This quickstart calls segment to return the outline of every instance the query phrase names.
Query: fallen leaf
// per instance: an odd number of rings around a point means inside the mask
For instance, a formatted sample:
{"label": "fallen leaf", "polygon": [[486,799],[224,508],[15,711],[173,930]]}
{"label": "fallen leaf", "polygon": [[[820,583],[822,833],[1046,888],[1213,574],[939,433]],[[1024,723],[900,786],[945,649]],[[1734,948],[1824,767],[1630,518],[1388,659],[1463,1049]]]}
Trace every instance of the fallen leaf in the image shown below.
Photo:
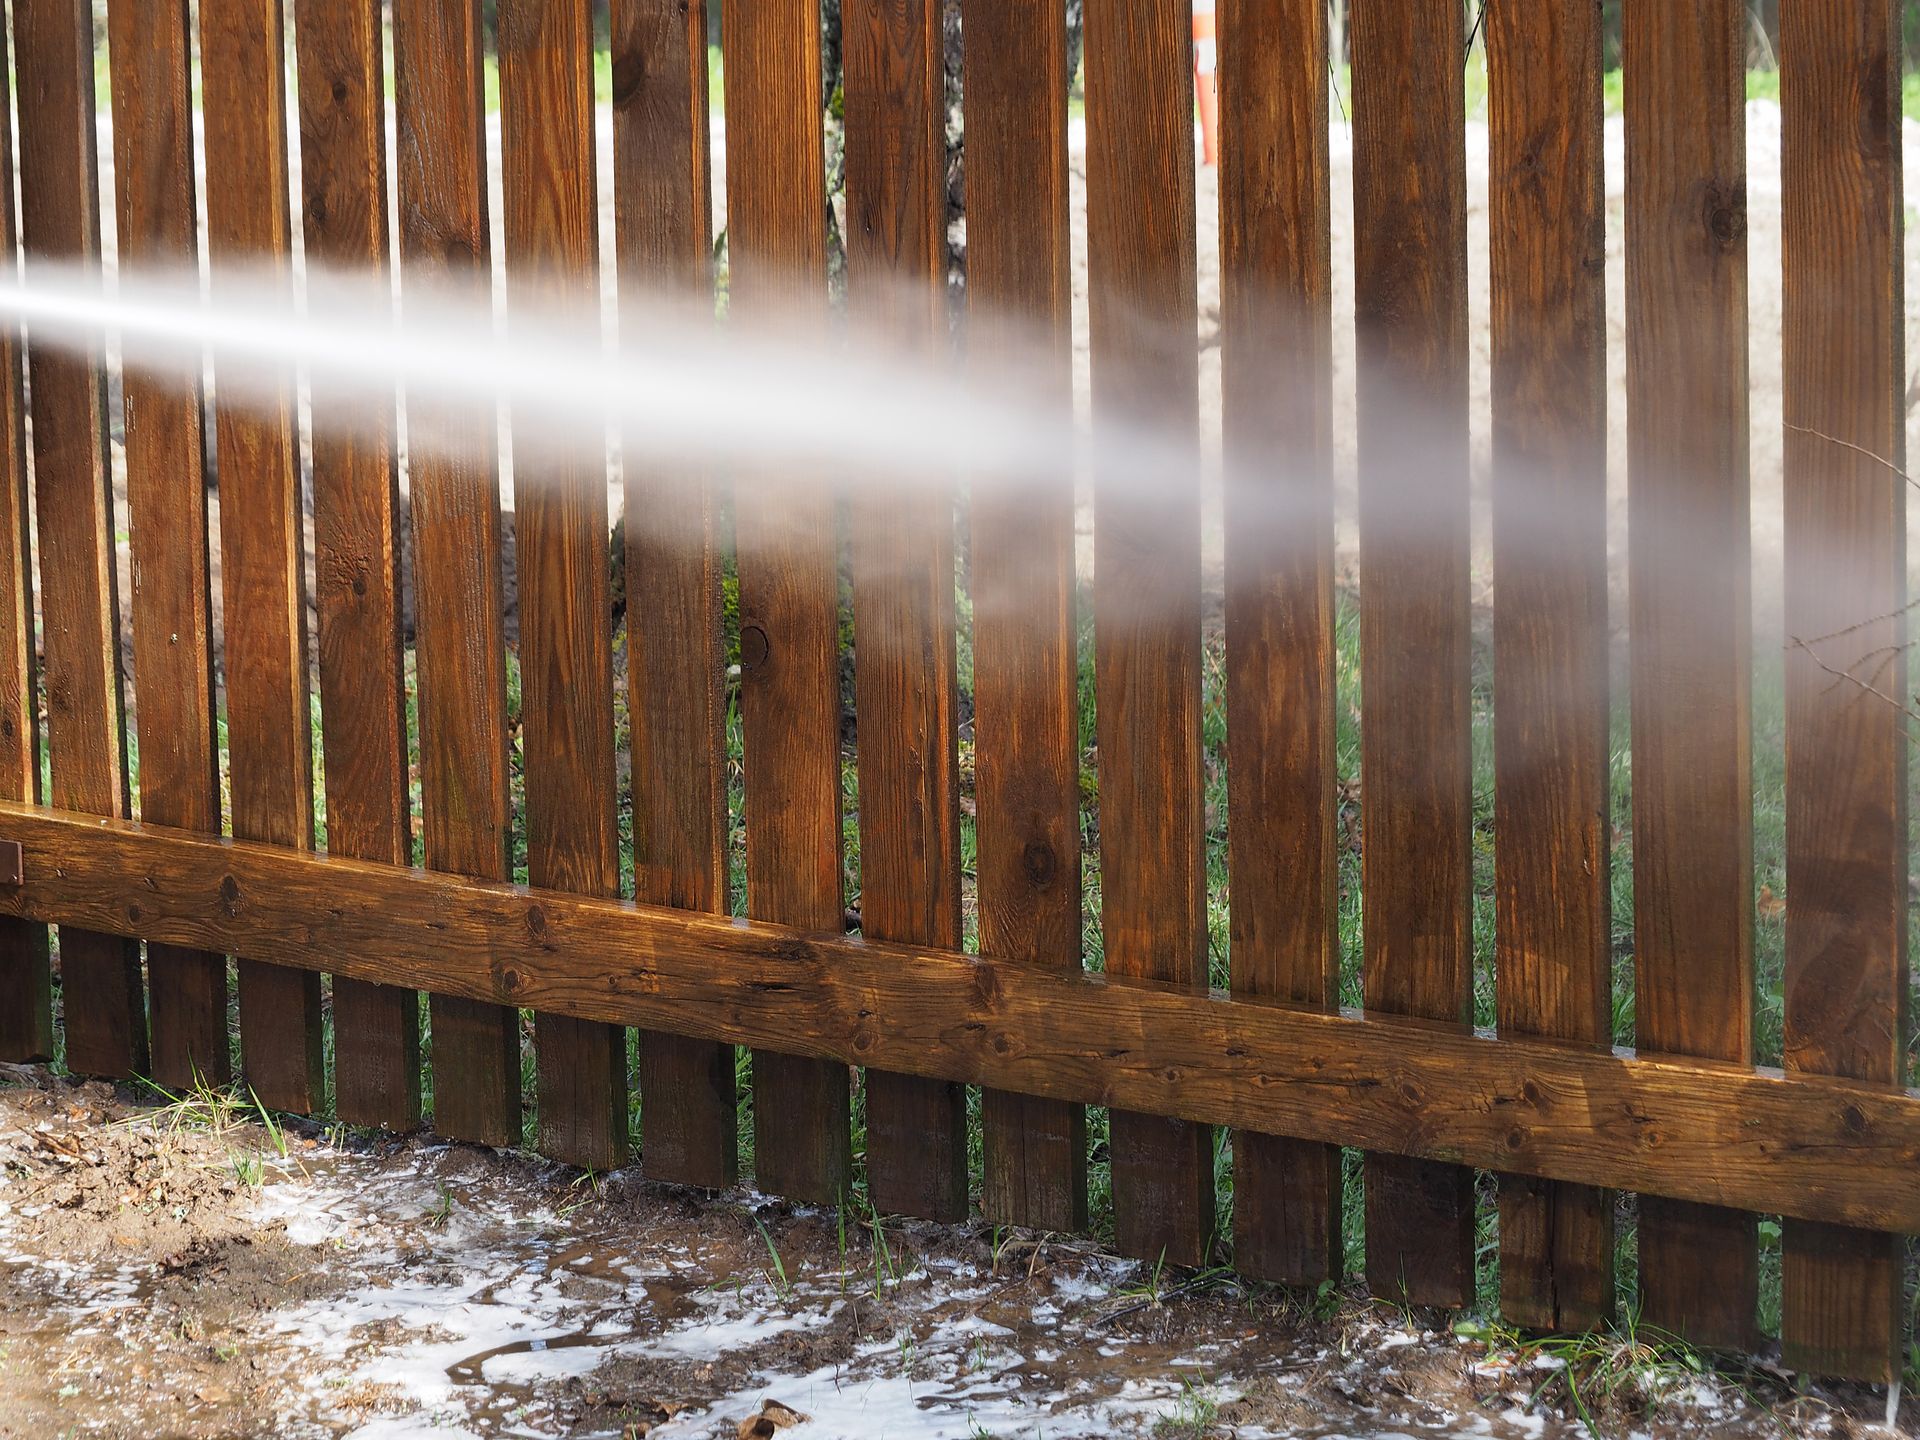
{"label": "fallen leaf", "polygon": [[758,1413],[741,1420],[737,1430],[738,1440],[769,1440],[780,1430],[806,1422],[809,1417],[776,1400],[765,1399]]}
{"label": "fallen leaf", "polygon": [[1760,918],[1767,920],[1777,920],[1784,916],[1787,907],[1785,897],[1776,896],[1770,885],[1762,885],[1756,900],[1756,911]]}

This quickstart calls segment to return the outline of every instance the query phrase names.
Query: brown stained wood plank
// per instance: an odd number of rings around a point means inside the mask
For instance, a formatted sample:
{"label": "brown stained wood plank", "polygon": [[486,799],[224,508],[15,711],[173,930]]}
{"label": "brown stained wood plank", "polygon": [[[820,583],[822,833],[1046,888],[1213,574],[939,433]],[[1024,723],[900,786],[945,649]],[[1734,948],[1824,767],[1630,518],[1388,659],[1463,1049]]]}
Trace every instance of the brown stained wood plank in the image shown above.
{"label": "brown stained wood plank", "polygon": [[[240,361],[255,392],[243,404],[218,398],[219,356],[215,356],[215,427],[220,506],[223,626],[231,824],[234,835],[300,848],[312,845],[311,727],[300,487],[292,374],[287,372],[271,402],[262,403],[275,382],[255,359]],[[287,280],[290,237],[283,23],[279,0],[203,0],[200,10],[203,126],[207,168],[208,247],[215,295],[229,276],[255,294]],[[243,962],[238,967],[242,1061],[248,1083],[266,1107],[305,1114],[321,1109],[324,1093],[319,975]]]}
{"label": "brown stained wood plank", "polygon": [[1920,1233],[1920,1093],[1836,1078],[1480,1035],[1450,1024],[1316,1012],[1261,998],[1234,999],[1181,984],[1070,972],[524,887],[501,885],[0,802],[0,836],[24,845],[26,884],[0,892],[0,914],[342,970],[350,976],[738,1044],[1125,1109],[1479,1167],[1906,1233]]}
{"label": "brown stained wood plank", "polygon": [[[1059,452],[1053,468],[970,492],[980,949],[996,958],[1071,971],[1082,964],[1073,488],[1070,464],[1071,368],[1066,87],[1068,82],[1064,9],[1016,0],[967,0],[963,15],[967,139],[968,279],[967,345],[977,384],[1014,386],[1023,404],[1046,398],[1060,418]],[[1084,1230],[1087,1204],[1085,1112],[1080,1106],[990,1089],[982,1095],[983,1167],[981,1209],[989,1220],[1051,1230]]]}
{"label": "brown stained wood plank", "polygon": [[[41,800],[36,656],[25,443],[26,425],[21,346],[10,331],[0,337],[0,604],[6,608],[0,626],[0,798],[29,802]],[[11,920],[0,926],[0,1059],[19,1063],[51,1059],[55,1050],[48,937],[45,926]],[[12,65],[5,34],[0,32],[0,271],[11,284],[20,280],[19,236],[14,199],[13,141],[9,87]]]}
{"label": "brown stained wood plank", "polygon": [[[395,398],[377,402],[315,382],[312,392],[315,589],[329,851],[401,864],[411,859],[400,605],[399,489],[394,442]],[[295,0],[304,237],[309,264],[385,278],[388,272],[383,40],[378,7],[363,0]],[[409,1129],[420,1120],[420,1005],[414,991],[338,979],[333,985],[336,1113],[348,1123]],[[326,290],[315,286],[308,303],[323,307]]]}
{"label": "brown stained wood plank", "polygon": [[[123,339],[125,444],[133,571],[132,611],[141,815],[150,821],[217,834],[222,828],[214,724],[209,543],[201,384],[167,368],[181,360],[163,344]],[[151,6],[116,0],[107,7],[116,122],[113,129],[120,266],[175,273],[198,266],[198,250],[192,125],[190,16],[186,4]],[[153,946],[148,949],[151,1020],[151,1077],[175,1090],[231,1081],[228,963],[223,955]]]}
{"label": "brown stained wood plank", "polygon": [[[814,931],[843,928],[839,742],[840,720],[836,536],[832,494],[820,477],[777,473],[736,508],[747,829],[747,906],[752,916]],[[825,306],[825,180],[819,11],[804,0],[723,0],[723,44],[727,67],[729,316],[733,324],[821,326]],[[756,1182],[762,1190],[811,1203],[836,1203],[847,1190],[851,1167],[849,1086],[846,1066],[757,1051],[753,1058]]]}
{"label": "brown stained wood plank", "polygon": [[[1230,916],[1233,989],[1326,1010],[1338,1005],[1335,696],[1333,620],[1332,337],[1327,12],[1322,0],[1229,0],[1220,17],[1222,368],[1226,462],[1226,583]],[[1246,1132],[1235,1132],[1234,1256],[1237,1269],[1265,1279],[1309,1287],[1344,1274],[1339,1150]]]}
{"label": "brown stained wood plank", "polygon": [[[860,801],[861,929],[868,937],[952,948],[960,941],[953,498],[946,476],[915,476],[861,493],[850,506]],[[846,0],[841,11],[845,83],[848,300],[866,339],[898,348],[904,359],[936,353],[944,334],[946,261],[944,108],[939,6],[932,0]],[[866,1078],[867,1173],[875,1209],[943,1220],[964,1219],[968,1208],[965,1096],[962,1087],[870,1071]]]}
{"label": "brown stained wood plank", "polygon": [[[1364,1000],[1369,1010],[1466,1023],[1471,999],[1471,767],[1465,185],[1462,9],[1418,0],[1371,0],[1353,13],[1355,269],[1359,426],[1361,580]],[[1472,1175],[1386,1156],[1367,1158],[1365,1180],[1368,1282],[1375,1294],[1417,1304],[1459,1306],[1474,1299]]]}
{"label": "brown stained wood plank", "polygon": [[[414,550],[415,637],[424,852],[429,866],[483,879],[503,879],[508,872],[510,806],[500,514],[493,406],[434,407],[409,399],[408,424],[433,429],[442,444],[408,455]],[[393,13],[397,137],[396,164],[403,302],[412,294],[474,302],[489,293],[488,232],[480,0],[394,0]],[[518,1145],[521,1135],[520,1032],[517,1012],[508,1006],[435,993],[429,1004],[434,1127],[451,1138],[499,1146]]]}
{"label": "brown stained wood plank", "polygon": [[[78,354],[28,343],[43,648],[52,802],[109,817],[127,814],[127,765],[102,359],[97,347]],[[29,286],[40,268],[97,272],[100,259],[95,114],[90,9],[71,0],[17,0],[12,15],[19,111],[22,235]],[[138,947],[118,939],[69,929],[60,934],[60,968],[68,1067],[76,1073],[119,1076],[149,1069],[148,1032]]]}
{"label": "brown stained wood plank", "polygon": [[[716,489],[703,480],[658,472],[629,451],[625,458],[625,562],[635,844],[635,894],[646,902],[724,914],[728,904],[721,578]],[[666,305],[684,298],[689,318],[713,317],[706,4],[669,0],[617,0],[612,13],[616,248],[623,302],[632,288]],[[735,1183],[738,1165],[734,1051],[730,1048],[654,1031],[639,1037],[643,1170],[651,1179],[718,1189]]]}
{"label": "brown stained wood plank", "polygon": [[[1631,6],[1624,13],[1629,548],[1637,1035],[1641,1048],[1742,1062],[1751,1058],[1753,976],[1750,748],[1750,648],[1744,69],[1747,12],[1739,0],[1689,0],[1676,4]],[[1757,1265],[1752,1216],[1707,1213],[1654,1200],[1640,1215],[1641,1295],[1645,1322],[1704,1346],[1745,1349],[1756,1325]]]}
{"label": "brown stained wood plank", "polygon": [[[1108,972],[1205,986],[1206,954],[1200,723],[1200,586],[1193,95],[1190,6],[1171,0],[1096,9],[1086,26],[1087,186],[1093,421],[1097,433],[1154,423],[1171,452],[1194,455],[1195,467],[1149,487],[1124,474],[1095,474],[1095,615],[1104,954]],[[1214,1227],[1213,1140],[1205,1128],[1116,1111],[1109,1120],[1116,1237],[1124,1254],[1181,1264],[1204,1263]]]}
{"label": "brown stained wood plank", "polygon": [[[1889,0],[1811,0],[1782,14],[1786,629],[1808,648],[1788,647],[1785,1058],[1787,1068],[1896,1085],[1906,1082],[1908,742],[1900,709],[1854,683],[1833,684],[1837,670],[1891,696],[1906,696],[1905,482],[1891,469],[1905,464],[1902,145],[1899,102],[1901,35],[1898,7]],[[1787,1363],[1800,1370],[1886,1383],[1899,1379],[1903,1360],[1902,1246],[1895,1237],[1794,1221],[1783,1233],[1782,1344]]]}
{"label": "brown stained wood plank", "polygon": [[[603,896],[619,893],[604,435],[593,429],[565,436],[540,433],[524,418],[516,443],[516,538],[529,870],[536,884]],[[498,23],[509,322],[563,325],[584,336],[597,337],[598,301],[591,7],[583,0],[504,0]],[[539,1146],[549,1157],[605,1171],[625,1163],[628,1148],[626,1038],[621,1028],[545,1014],[536,1016]]]}
{"label": "brown stained wood plank", "polygon": [[[1502,1033],[1544,1035],[1605,1048],[1611,1041],[1611,968],[1606,470],[1605,221],[1601,14],[1588,0],[1538,0],[1488,10],[1493,403],[1495,619],[1495,867],[1497,1016]],[[1509,1322],[1542,1330],[1580,1330],[1604,1323],[1613,1313],[1613,1197],[1608,1192],[1505,1179],[1499,1189],[1501,1308]]]}

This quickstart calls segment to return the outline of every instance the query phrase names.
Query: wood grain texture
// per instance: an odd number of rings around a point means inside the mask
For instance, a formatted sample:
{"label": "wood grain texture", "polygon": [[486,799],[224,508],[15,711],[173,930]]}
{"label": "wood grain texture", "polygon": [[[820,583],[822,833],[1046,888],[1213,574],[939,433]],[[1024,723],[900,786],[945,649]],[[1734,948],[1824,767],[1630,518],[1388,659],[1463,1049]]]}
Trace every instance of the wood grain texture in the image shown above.
{"label": "wood grain texture", "polygon": [[[861,930],[873,938],[954,948],[960,941],[953,495],[933,476],[860,493],[850,507],[858,735]],[[845,94],[848,293],[863,338],[897,348],[904,357],[935,355],[945,335],[945,150],[940,8],[934,0],[846,0],[841,9]],[[965,1096],[962,1087],[869,1071],[866,1080],[867,1173],[871,1200],[878,1210],[944,1220],[963,1219],[968,1209]]]}
{"label": "wood grain texture", "polygon": [[[1170,451],[1195,458],[1195,468],[1149,488],[1122,474],[1095,477],[1095,605],[1103,939],[1108,972],[1203,986],[1207,976],[1200,731],[1200,597],[1193,103],[1190,7],[1174,0],[1100,8],[1088,15],[1085,36],[1088,237],[1093,425],[1114,434],[1142,420],[1159,425]],[[1116,1112],[1110,1120],[1116,1243],[1128,1255],[1186,1265],[1205,1261],[1214,1225],[1212,1137],[1204,1128]]]}
{"label": "wood grain texture", "polygon": [[[1629,544],[1637,1036],[1641,1048],[1743,1062],[1751,1058],[1753,974],[1750,748],[1750,648],[1744,71],[1746,9],[1738,0],[1630,6],[1624,13]],[[1655,1201],[1642,1208],[1639,1236],[1644,1321],[1702,1345],[1745,1349],[1753,1334],[1758,1275],[1752,1217],[1680,1211]]]}
{"label": "wood grain texture", "polygon": [[[1226,584],[1230,921],[1232,989],[1326,1010],[1338,1005],[1335,696],[1333,617],[1332,334],[1327,13],[1322,0],[1229,0],[1220,13],[1222,373],[1226,464]],[[1311,1287],[1344,1274],[1339,1150],[1245,1131],[1235,1133],[1234,1256],[1238,1269],[1264,1279]]]}
{"label": "wood grain texture", "polygon": [[[970,510],[974,661],[977,873],[981,953],[997,958],[1066,970],[1081,968],[1081,881],[1073,485],[1070,465],[1071,355],[1066,88],[1068,77],[1064,10],[1019,0],[968,0],[963,9],[968,235],[967,345],[976,384],[1009,386],[1026,405],[1044,398],[1056,408],[1061,428],[1056,462],[1013,485],[975,487]],[[1051,1230],[1084,1230],[1087,1204],[1085,1113],[1078,1106],[991,1089],[982,1095],[982,1211],[989,1220]]]}
{"label": "wood grain texture", "polygon": [[[493,406],[434,408],[409,400],[408,426],[432,426],[443,444],[408,456],[415,555],[415,631],[425,859],[431,867],[490,880],[508,875],[510,809],[500,526]],[[488,294],[489,277],[480,0],[395,0],[393,14],[398,141],[396,158],[403,292],[472,299]],[[435,1128],[448,1137],[493,1145],[517,1145],[521,1134],[520,1035],[516,1010],[468,996],[434,994],[429,1002]]]}
{"label": "wood grain texture", "polygon": [[[605,437],[592,428],[564,436],[539,430],[523,415],[516,451],[516,541],[529,870],[535,884],[602,896],[618,894]],[[597,198],[591,65],[592,19],[588,0],[505,0],[498,25],[509,323],[560,326],[590,340],[598,337]],[[540,1015],[536,1017],[539,1145],[553,1159],[604,1170],[623,1164],[627,1155],[626,1040],[623,1030],[563,1016]]]}
{"label": "wood grain texture", "polygon": [[[645,902],[724,914],[728,905],[724,666],[718,498],[710,483],[658,471],[629,450],[625,457],[625,563],[635,848],[635,896]],[[613,10],[614,150],[617,264],[626,324],[643,324],[629,294],[674,307],[683,299],[690,320],[714,314],[706,8],[704,0],[616,0]],[[735,1058],[733,1048],[654,1031],[639,1038],[643,1169],[651,1179],[718,1189],[738,1178]]]}
{"label": "wood grain texture", "polygon": [[[1789,643],[1787,673],[1787,867],[1785,1062],[1788,1068],[1900,1086],[1907,1080],[1908,744],[1900,708],[1883,697],[1908,696],[1905,516],[1905,403],[1900,27],[1898,7],[1887,0],[1814,0],[1782,13],[1786,629],[1804,645]],[[1783,1237],[1782,1346],[1793,1368],[1884,1383],[1899,1379],[1903,1361],[1902,1247],[1894,1237],[1790,1222]]]}
{"label": "wood grain texture", "polygon": [[1328,1143],[1857,1226],[1920,1234],[1920,1093],[1843,1079],[1496,1037],[1434,1022],[1311,1011],[1258,997],[1235,999],[1182,984],[1072,972],[449,876],[0,802],[0,836],[24,844],[26,884],[0,893],[0,914],[342,970],[356,978],[405,983],[444,993],[834,1060]]}
{"label": "wood grain texture", "polygon": [[[214,722],[209,549],[202,386],[166,368],[181,359],[163,344],[123,338],[125,446],[133,571],[132,611],[141,815],[154,822],[218,834],[222,826]],[[130,270],[149,265],[163,271],[198,266],[198,242],[190,84],[191,26],[186,4],[151,6],[117,0],[107,8],[116,121],[113,128],[119,263]],[[230,1082],[228,963],[224,955],[149,947],[152,1078],[175,1089]]]}
{"label": "wood grain texture", "polygon": [[[219,398],[220,358],[215,355],[215,422],[219,486],[223,627],[231,825],[236,836],[302,848],[312,845],[311,713],[305,616],[306,587],[293,377],[265,375],[258,359],[242,359],[252,393],[244,403]],[[205,0],[200,9],[203,128],[207,163],[208,248],[215,295],[229,276],[257,295],[262,284],[288,284],[290,233],[283,19],[279,0]],[[321,1108],[324,1089],[320,977],[242,961],[239,970],[242,1063],[248,1082],[266,1107],[301,1113]],[[271,404],[261,397],[277,385]]]}
{"label": "wood grain texture", "polygon": [[[1601,16],[1590,0],[1495,4],[1488,12],[1495,574],[1495,806],[1496,1006],[1501,1033],[1549,1036],[1601,1047],[1611,1044],[1611,969],[1606,468],[1605,224]],[[1511,1323],[1544,1330],[1580,1330],[1604,1323],[1613,1312],[1613,1196],[1508,1179],[1499,1187],[1501,1311]]]}
{"label": "wood grain texture", "polygon": [[[1467,374],[1468,358],[1462,9],[1418,0],[1377,0],[1355,8],[1352,22],[1361,568],[1364,997],[1368,1010],[1465,1023],[1471,1000],[1471,766]],[[1384,1156],[1366,1164],[1367,1276],[1375,1294],[1418,1304],[1460,1306],[1474,1299],[1472,1176]]]}
{"label": "wood grain texture", "polygon": [[[0,604],[5,610],[0,616],[0,798],[36,803],[41,799],[38,679],[26,466],[26,419],[21,344],[11,332],[0,336]],[[26,1062],[50,1059],[55,1051],[50,954],[46,926],[11,920],[0,927],[0,1061]],[[0,33],[0,271],[11,284],[20,280],[19,231],[15,206],[11,97],[12,59],[5,35]]]}
{"label": "wood grain texture", "polygon": [[[836,537],[832,494],[820,477],[780,473],[736,509],[747,827],[747,905],[751,915],[812,931],[843,927],[839,743],[840,722]],[[819,14],[803,0],[725,0],[722,19],[727,68],[729,314],[734,324],[824,325],[826,209]],[[849,1077],[844,1066],[756,1051],[753,1062],[756,1182],[765,1191],[812,1203],[837,1203],[850,1181]]]}
{"label": "wood grain texture", "polygon": [[[97,349],[77,353],[29,343],[28,354],[51,801],[64,807],[112,817],[128,813],[127,763],[102,358]],[[26,283],[32,283],[39,265],[94,273],[100,260],[95,114],[90,9],[71,0],[19,0],[12,13],[20,129],[20,190]],[[58,937],[68,1066],[74,1073],[118,1076],[149,1069],[147,1020],[138,948],[119,939],[68,929]]]}
{"label": "wood grain texture", "polygon": [[[402,658],[399,509],[393,397],[376,402],[311,381],[316,601],[328,850],[365,859],[407,864],[411,851]],[[295,0],[305,253],[311,266],[384,277],[388,274],[383,38],[378,7],[367,0]],[[333,988],[336,1113],[350,1123],[407,1130],[420,1121],[420,1004],[414,991],[336,979]],[[314,289],[309,304],[325,304],[324,288]]]}

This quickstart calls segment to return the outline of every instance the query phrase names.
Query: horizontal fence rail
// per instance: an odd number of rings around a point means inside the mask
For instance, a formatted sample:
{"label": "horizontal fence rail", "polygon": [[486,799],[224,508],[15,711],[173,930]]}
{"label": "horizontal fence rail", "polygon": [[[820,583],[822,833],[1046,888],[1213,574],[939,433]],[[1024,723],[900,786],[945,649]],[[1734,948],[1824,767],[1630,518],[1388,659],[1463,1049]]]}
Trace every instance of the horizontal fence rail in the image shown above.
{"label": "horizontal fence rail", "polygon": [[[940,406],[1021,391],[1033,473],[989,483],[923,443],[907,472],[855,489],[814,452],[668,449],[635,417],[559,430],[530,398],[377,389],[230,352],[168,356],[149,337],[0,332],[0,1060],[60,1058],[76,1074],[251,1085],[265,1105],[545,1154],[715,1188],[750,1170],[766,1193],[931,1217],[1109,1232],[1123,1253],[1313,1287],[1356,1271],[1391,1301],[1463,1307],[1494,1291],[1509,1322],[1552,1331],[1607,1324],[1630,1286],[1639,1320],[1707,1348],[1748,1349],[1777,1278],[1782,1354],[1797,1369],[1887,1382],[1903,1372],[1920,1211],[1920,1112],[1909,1026],[1910,745],[1901,39],[1890,0],[1797,0],[1781,18],[1778,274],[1750,274],[1743,0],[1636,0],[1612,56],[1596,0],[1358,0],[1342,34],[1323,0],[1221,0],[1218,172],[1202,168],[1188,4],[1112,0],[1085,19],[1022,0],[844,0],[833,45],[817,0],[392,0],[208,0],[155,17],[111,0],[105,65],[83,0],[0,0],[0,279],[128,275],[206,257],[216,302],[262,271],[291,296],[309,263],[374,277],[381,299],[470,301],[520,342],[560,318],[570,341],[625,363],[668,313],[692,341],[819,343],[820,370],[864,397],[838,337],[876,344]],[[1782,664],[1754,619],[1763,505],[1780,511]],[[1781,292],[1779,417],[1764,414],[1748,290]],[[1783,505],[1755,491],[1754,419],[1781,426]]]}
{"label": "horizontal fence rail", "polygon": [[1197,991],[1164,982],[1047,970],[964,955],[405,869],[9,804],[0,806],[0,838],[22,846],[23,882],[0,893],[0,914],[335,972],[363,981],[416,983],[436,993],[922,1076],[1485,1168],[1890,1231],[1920,1233],[1920,1093],[1821,1077],[1694,1063],[1490,1036],[1408,1020],[1379,1021]]}

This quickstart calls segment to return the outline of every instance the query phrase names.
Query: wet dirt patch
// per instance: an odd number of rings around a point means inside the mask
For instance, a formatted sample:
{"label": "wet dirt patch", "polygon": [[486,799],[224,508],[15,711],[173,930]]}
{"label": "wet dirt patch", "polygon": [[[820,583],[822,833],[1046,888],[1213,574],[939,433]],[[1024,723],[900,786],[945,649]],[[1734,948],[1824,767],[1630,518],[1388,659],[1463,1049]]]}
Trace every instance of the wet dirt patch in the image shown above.
{"label": "wet dirt patch", "polygon": [[[141,1107],[105,1084],[74,1085],[37,1070],[0,1067],[0,1436],[407,1436],[827,1437],[1392,1436],[1546,1440],[1587,1433],[1550,1361],[1507,1352],[1350,1300],[1309,1308],[1275,1293],[1165,1279],[1076,1241],[893,1222],[786,1206],[742,1190],[709,1198],[416,1137],[334,1145],[326,1135]],[[1882,1401],[1875,1395],[1761,1393],[1705,1375],[1661,1396],[1606,1411],[1599,1428],[1622,1435],[1865,1434]]]}

